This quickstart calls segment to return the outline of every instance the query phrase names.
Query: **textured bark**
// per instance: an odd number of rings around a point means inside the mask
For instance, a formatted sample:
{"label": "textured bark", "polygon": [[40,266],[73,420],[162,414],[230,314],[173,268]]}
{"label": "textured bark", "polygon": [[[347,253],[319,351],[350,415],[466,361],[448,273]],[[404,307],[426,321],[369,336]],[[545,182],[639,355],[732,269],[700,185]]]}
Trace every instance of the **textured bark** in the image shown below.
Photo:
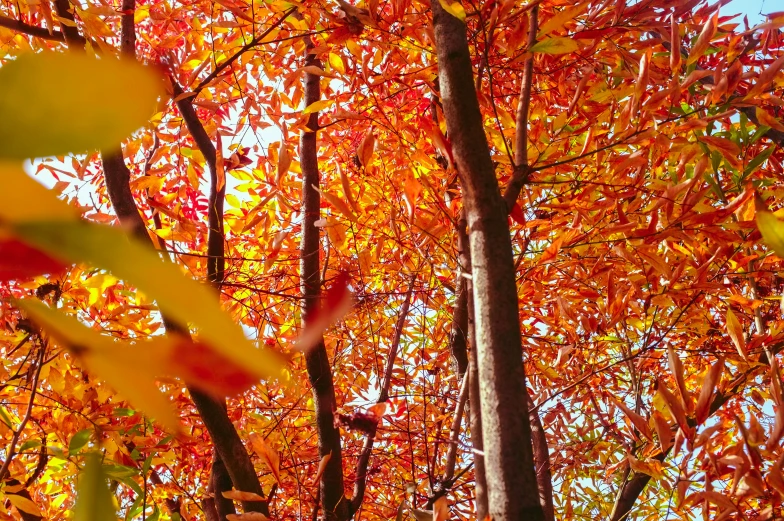
{"label": "textured bark", "polygon": [[494,520],[542,520],[543,514],[540,504],[532,452],[530,426],[527,414],[521,414],[527,407],[515,276],[506,205],[500,194],[489,150],[473,82],[471,62],[464,23],[446,12],[438,2],[431,2],[439,71],[439,81],[447,127],[463,192],[471,253],[476,345],[482,414],[482,427],[486,474],[493,477],[488,482],[489,513]]}
{"label": "textured bark", "polygon": [[[474,323],[473,298],[473,287],[472,280],[467,277],[463,277],[467,299],[466,307],[468,339],[470,344],[468,373],[469,377],[469,423],[473,450],[476,515],[477,519],[484,520],[488,513],[487,485],[485,471],[482,429],[479,377],[476,355],[476,343]],[[462,272],[470,276],[471,272],[470,246],[467,231],[467,225],[464,212],[461,212],[457,225],[459,260]]]}
{"label": "textured bark", "polygon": [[449,346],[454,365],[455,373],[461,379],[468,369],[468,355],[467,348],[468,326],[468,303],[470,296],[467,286],[467,282],[462,265],[458,271],[456,286],[456,298],[452,321],[452,328],[450,334]]}
{"label": "textured bark", "polygon": [[[305,355],[307,370],[313,393],[320,457],[331,455],[319,483],[319,496],[323,506],[325,519],[342,521],[349,518],[349,503],[344,493],[342,451],[339,429],[335,426],[333,413],[337,409],[332,371],[323,338]],[[312,113],[308,121],[308,130],[302,133],[300,140],[300,162],[302,173],[302,207],[303,215],[301,249],[301,289],[303,297],[302,312],[303,328],[313,318],[318,308],[321,291],[320,249],[320,229],[314,225],[320,217],[320,195],[317,189],[320,185],[320,174],[318,166],[317,147],[318,113]],[[304,105],[308,106],[320,99],[320,76],[305,72],[304,83]],[[306,37],[306,51],[305,66],[321,66],[320,61],[310,51],[313,47],[312,41]]]}
{"label": "textured bark", "polygon": [[529,420],[531,425],[533,450],[536,467],[536,476],[538,485],[540,502],[544,515],[545,521],[555,521],[551,467],[549,455],[549,449],[545,432],[538,411],[534,407],[533,401],[529,399]]}
{"label": "textured bark", "polygon": [[232,490],[232,482],[230,477],[223,462],[217,454],[213,454],[213,462],[210,479],[210,489],[213,493],[214,500],[213,504],[219,520],[224,521],[227,519],[226,515],[236,514],[233,500],[223,497],[222,492]]}

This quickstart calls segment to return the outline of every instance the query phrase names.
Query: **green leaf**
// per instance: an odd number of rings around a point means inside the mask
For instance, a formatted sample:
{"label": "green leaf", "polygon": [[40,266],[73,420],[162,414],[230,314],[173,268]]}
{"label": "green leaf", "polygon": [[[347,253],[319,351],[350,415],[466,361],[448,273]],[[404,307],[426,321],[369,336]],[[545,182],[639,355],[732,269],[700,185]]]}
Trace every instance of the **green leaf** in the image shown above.
{"label": "green leaf", "polygon": [[763,163],[770,157],[775,150],[776,147],[772,145],[765,150],[755,156],[748,164],[744,170],[744,178],[752,173]]}
{"label": "green leaf", "polygon": [[133,477],[139,475],[139,471],[136,469],[122,465],[114,464],[103,464],[103,472],[110,478],[117,479],[121,479]]}
{"label": "green leaf", "polygon": [[0,112],[3,116],[0,122],[0,157],[21,159],[83,152],[117,144],[147,122],[154,112],[156,99],[163,90],[159,75],[134,61],[113,59],[107,56],[97,59],[85,53],[70,52],[66,53],[43,52],[24,54],[0,68]]}
{"label": "green leaf", "polygon": [[0,406],[0,421],[1,421],[9,428],[13,430],[14,429],[13,424],[13,422],[7,410],[1,404]]}
{"label": "green leaf", "polygon": [[18,451],[19,453],[23,453],[28,450],[42,446],[41,445],[41,441],[39,440],[27,440],[19,447]]}
{"label": "green leaf", "polygon": [[115,511],[112,493],[108,487],[107,478],[103,471],[99,454],[92,453],[85,458],[85,464],[77,482],[77,499],[74,511],[74,521],[116,521]]}
{"label": "green leaf", "polygon": [[575,41],[570,38],[562,37],[556,38],[547,38],[538,42],[528,50],[534,52],[557,55],[573,52],[579,49],[579,45]]}
{"label": "green leaf", "polygon": [[222,310],[212,289],[185,276],[176,265],[162,261],[158,254],[134,239],[129,239],[123,229],[80,222],[51,222],[47,223],[22,223],[14,227],[14,231],[27,242],[62,260],[72,262],[84,262],[109,270],[112,274],[133,284],[141,291],[156,301],[163,312],[182,324],[193,324],[199,329],[199,340],[249,372],[264,378],[279,376],[283,368],[282,357],[270,351],[258,349],[250,343],[239,326]]}
{"label": "green leaf", "polygon": [[77,454],[81,449],[85,447],[88,443],[93,431],[90,429],[85,429],[78,432],[71,438],[68,451],[70,456]]}

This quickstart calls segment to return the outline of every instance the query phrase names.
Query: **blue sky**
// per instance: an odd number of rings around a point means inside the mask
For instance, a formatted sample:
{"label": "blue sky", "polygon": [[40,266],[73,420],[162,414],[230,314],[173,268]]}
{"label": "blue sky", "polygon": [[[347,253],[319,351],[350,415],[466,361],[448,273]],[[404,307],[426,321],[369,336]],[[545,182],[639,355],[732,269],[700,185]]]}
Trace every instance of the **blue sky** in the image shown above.
{"label": "blue sky", "polygon": [[[728,15],[738,13],[742,13],[747,15],[749,20],[749,24],[753,26],[763,21],[763,16],[759,13],[766,14],[775,11],[784,10],[784,5],[780,4],[781,0],[732,0],[726,6],[722,7],[720,12],[724,15]],[[777,8],[775,4],[779,4]]]}

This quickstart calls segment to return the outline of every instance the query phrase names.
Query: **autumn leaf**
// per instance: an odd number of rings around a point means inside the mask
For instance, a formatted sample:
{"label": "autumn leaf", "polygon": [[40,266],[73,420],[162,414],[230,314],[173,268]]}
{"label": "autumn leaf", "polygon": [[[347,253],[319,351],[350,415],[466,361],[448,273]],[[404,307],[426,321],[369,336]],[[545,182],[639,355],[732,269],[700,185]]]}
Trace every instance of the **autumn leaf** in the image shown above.
{"label": "autumn leaf", "polygon": [[198,327],[200,339],[227,358],[260,378],[277,376],[282,366],[281,358],[267,350],[255,349],[247,340],[239,327],[223,312],[208,288],[184,276],[175,265],[161,261],[155,252],[131,239],[120,229],[77,222],[58,222],[54,223],[24,223],[15,225],[13,230],[27,242],[58,258],[74,262],[85,262],[108,269],[116,276],[129,281],[156,301],[163,311],[184,324],[192,323]]}
{"label": "autumn leaf", "polygon": [[721,378],[721,374],[724,367],[724,362],[723,358],[719,358],[710,368],[704,377],[699,397],[695,410],[695,417],[697,425],[701,425],[708,418],[710,403],[716,388]]}
{"label": "autumn leaf", "polygon": [[221,493],[224,498],[240,501],[264,501],[265,498],[255,493],[239,491],[233,489],[228,491],[222,491]]}
{"label": "autumn leaf", "polygon": [[305,114],[309,114],[319,112],[325,109],[334,104],[334,100],[320,100],[312,103],[305,108],[302,113]]}
{"label": "autumn leaf", "polygon": [[100,455],[93,453],[86,456],[84,465],[77,482],[77,497],[74,509],[74,521],[116,521],[114,502],[108,486],[108,481],[102,467]]}
{"label": "autumn leaf", "polygon": [[353,302],[353,296],[349,289],[349,276],[345,273],[341,273],[333,282],[330,288],[324,293],[323,303],[300,334],[294,348],[304,352],[309,350],[321,340],[323,332],[335,322],[341,318],[351,309]]}
{"label": "autumn leaf", "polygon": [[225,518],[229,521],[269,521],[269,518],[263,514],[259,512],[247,512],[239,514],[227,514]]}
{"label": "autumn leaf", "polygon": [[712,39],[717,31],[718,21],[718,9],[717,9],[713,16],[709,17],[704,24],[702,29],[695,43],[692,47],[686,62],[687,66],[697,61],[705,52],[708,48]]}
{"label": "autumn leaf", "polygon": [[326,469],[326,467],[332,456],[332,451],[322,457],[319,464],[315,477],[313,478],[313,482],[317,484]]}
{"label": "autumn leaf", "polygon": [[746,346],[745,341],[745,335],[743,327],[739,320],[728,306],[726,316],[726,321],[727,331],[738,352],[744,360],[747,360]]}
{"label": "autumn leaf", "polygon": [[437,499],[433,505],[433,521],[445,521],[449,519],[449,505],[446,496],[442,496]]}
{"label": "autumn leaf", "polygon": [[466,13],[464,8],[459,0],[454,1],[448,0],[439,0],[441,7],[448,13],[461,21],[465,21],[466,17]]}
{"label": "autumn leaf", "polygon": [[551,38],[546,38],[538,42],[528,50],[531,52],[555,55],[570,53],[579,49],[579,45],[573,39],[564,37],[555,37]]}
{"label": "autumn leaf", "polygon": [[280,474],[280,458],[278,452],[271,448],[259,434],[255,433],[250,433],[250,440],[253,448],[257,455],[261,458],[272,473],[277,483],[281,483]]}
{"label": "autumn leaf", "polygon": [[285,140],[281,140],[280,145],[278,151],[278,159],[276,169],[277,174],[276,179],[276,183],[280,186],[281,181],[289,169],[292,161],[291,157],[286,146]]}
{"label": "autumn leaf", "polygon": [[32,319],[43,327],[84,364],[88,371],[93,372],[133,404],[148,413],[170,431],[178,432],[181,426],[168,399],[160,392],[155,383],[156,377],[161,371],[158,348],[142,353],[140,347],[116,342],[83,325],[77,320],[32,299],[16,301],[17,306],[25,311]]}
{"label": "autumn leaf", "polygon": [[362,165],[367,168],[372,158],[375,148],[375,137],[372,130],[369,130],[364,136],[357,149],[357,155]]}
{"label": "autumn leaf", "polygon": [[43,517],[41,511],[33,501],[25,497],[16,494],[8,493],[4,496],[15,508],[22,512],[36,516]]}
{"label": "autumn leaf", "polygon": [[21,159],[92,150],[115,145],[143,125],[152,116],[156,98],[161,94],[162,84],[158,75],[137,63],[105,57],[99,60],[84,53],[63,53],[46,52],[24,54],[0,67],[0,113],[4,114],[0,129],[0,157]]}

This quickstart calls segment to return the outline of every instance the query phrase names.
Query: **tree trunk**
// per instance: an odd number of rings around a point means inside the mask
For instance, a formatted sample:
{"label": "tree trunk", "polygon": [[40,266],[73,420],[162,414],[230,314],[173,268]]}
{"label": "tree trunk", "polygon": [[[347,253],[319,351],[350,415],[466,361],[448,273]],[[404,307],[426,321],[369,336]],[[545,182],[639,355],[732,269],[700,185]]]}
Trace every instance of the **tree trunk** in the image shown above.
{"label": "tree trunk", "polygon": [[543,514],[540,503],[533,459],[524,370],[522,358],[516,285],[506,206],[499,192],[472,77],[472,68],[464,23],[445,11],[438,2],[431,2],[439,70],[439,81],[447,128],[463,192],[471,253],[476,346],[482,415],[482,429],[486,474],[493,477],[488,482],[489,515],[496,520],[543,520]]}
{"label": "tree trunk", "polygon": [[[323,338],[305,354],[307,370],[313,393],[320,457],[330,456],[320,481],[320,498],[326,520],[342,521],[349,518],[349,503],[344,494],[342,451],[339,429],[335,427],[333,414],[337,407],[335,396],[332,371]],[[302,173],[302,210],[303,214],[301,248],[301,290],[303,295],[302,318],[303,328],[311,320],[318,308],[321,289],[320,260],[320,230],[314,224],[320,217],[320,195],[317,189],[320,185],[317,150],[318,113],[312,113],[308,121],[308,130],[302,133],[300,141],[300,162]],[[305,72],[304,85],[305,90],[304,103],[307,107],[320,99],[320,76]],[[306,37],[306,66],[321,66],[319,61],[310,51],[313,47],[312,41]]]}

